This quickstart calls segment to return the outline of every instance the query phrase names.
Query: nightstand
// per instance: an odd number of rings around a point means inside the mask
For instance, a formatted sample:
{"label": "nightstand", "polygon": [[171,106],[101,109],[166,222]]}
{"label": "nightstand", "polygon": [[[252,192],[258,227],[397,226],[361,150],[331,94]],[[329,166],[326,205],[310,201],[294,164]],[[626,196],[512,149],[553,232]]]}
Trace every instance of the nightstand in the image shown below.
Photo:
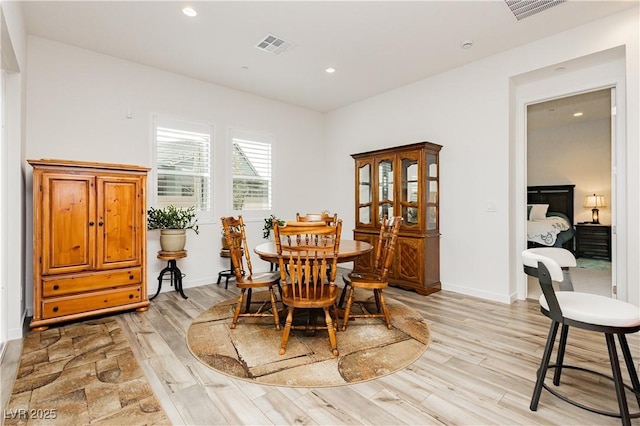
{"label": "nightstand", "polygon": [[593,224],[579,224],[575,225],[576,231],[575,239],[576,245],[576,249],[575,253],[577,258],[582,257],[598,258],[602,259],[611,260],[611,225]]}

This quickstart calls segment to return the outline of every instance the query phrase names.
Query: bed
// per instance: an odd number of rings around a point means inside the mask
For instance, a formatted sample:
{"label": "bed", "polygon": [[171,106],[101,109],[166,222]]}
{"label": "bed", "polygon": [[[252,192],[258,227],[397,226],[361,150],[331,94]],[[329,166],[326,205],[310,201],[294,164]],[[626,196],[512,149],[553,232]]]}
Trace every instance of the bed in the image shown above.
{"label": "bed", "polygon": [[546,186],[528,186],[527,191],[527,231],[528,247],[562,247],[573,252],[575,230],[574,225],[574,185],[550,185]]}

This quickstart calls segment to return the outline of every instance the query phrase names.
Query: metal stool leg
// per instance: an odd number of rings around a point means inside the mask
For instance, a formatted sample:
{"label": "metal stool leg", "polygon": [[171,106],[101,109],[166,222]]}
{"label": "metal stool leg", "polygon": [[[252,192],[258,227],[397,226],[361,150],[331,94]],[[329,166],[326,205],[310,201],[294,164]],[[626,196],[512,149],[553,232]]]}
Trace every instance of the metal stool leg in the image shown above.
{"label": "metal stool leg", "polygon": [[162,286],[162,282],[164,275],[168,272],[170,276],[170,283],[181,295],[185,299],[189,298],[184,294],[182,286],[182,274],[180,270],[177,266],[176,260],[172,259],[168,261],[168,265],[161,271],[158,277],[158,288],[156,294],[148,300],[153,300],[160,292]]}
{"label": "metal stool leg", "polygon": [[559,386],[563,363],[564,361],[564,357],[569,328],[566,324],[562,324],[561,333],[556,362],[557,367],[555,369],[553,380],[553,385]]}
{"label": "metal stool leg", "polygon": [[618,337],[625,361],[632,385],[639,407],[640,405],[640,382],[636,371],[628,344],[625,334],[619,333]]}
{"label": "metal stool leg", "polygon": [[175,260],[170,260],[169,262],[171,267],[172,281],[173,282],[175,282],[175,289],[180,293],[184,300],[189,298],[184,294],[182,286],[182,274],[179,268],[178,268]]}
{"label": "metal stool leg", "polygon": [[171,270],[170,265],[169,265],[163,269],[162,270],[160,273],[158,277],[158,288],[154,296],[150,297],[149,300],[153,300],[156,296],[157,297],[161,290],[162,284],[163,275],[167,272],[170,272]]}
{"label": "metal stool leg", "polygon": [[559,325],[558,321],[552,321],[549,332],[543,355],[537,375],[537,379],[529,409],[536,412],[538,405],[543,387],[544,381],[548,368]]}
{"label": "metal stool leg", "polygon": [[225,277],[225,289],[228,289],[228,283],[230,278],[234,277],[234,273],[233,262],[231,258],[229,258],[230,265],[229,269],[225,270],[219,272],[218,277],[218,279],[216,285],[219,285],[221,281],[222,277]]}
{"label": "metal stool leg", "polygon": [[605,333],[605,334],[609,355],[614,381],[615,387],[620,413],[620,417],[623,425],[630,425],[631,421],[622,378],[615,342],[613,334]]}

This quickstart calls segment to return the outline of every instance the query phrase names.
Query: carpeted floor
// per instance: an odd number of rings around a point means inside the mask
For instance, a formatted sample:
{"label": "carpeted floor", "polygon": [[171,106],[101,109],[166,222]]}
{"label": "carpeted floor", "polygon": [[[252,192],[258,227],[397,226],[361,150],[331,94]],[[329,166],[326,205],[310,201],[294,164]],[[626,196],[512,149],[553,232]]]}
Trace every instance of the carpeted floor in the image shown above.
{"label": "carpeted floor", "polygon": [[[194,320],[187,331],[187,343],[194,356],[213,369],[233,377],[256,383],[280,386],[307,387],[337,386],[356,383],[390,374],[406,367],[423,355],[430,341],[430,333],[426,322],[418,312],[395,300],[387,298],[392,320],[393,329],[389,330],[381,319],[356,319],[350,322],[346,331],[337,331],[339,356],[335,357],[331,354],[327,330],[318,330],[312,335],[303,330],[292,330],[285,355],[279,355],[280,339],[283,332],[275,329],[271,318],[241,318],[236,329],[230,329],[235,298],[220,303],[207,310]],[[253,300],[267,300],[267,291],[261,291],[253,294]],[[375,309],[372,297],[365,306],[371,313]],[[354,303],[354,313],[358,310]],[[321,314],[319,321],[325,320]]]}
{"label": "carpeted floor", "polygon": [[51,425],[139,425],[171,424],[156,398],[115,319],[111,318],[100,318],[92,320],[53,327],[42,332],[30,332],[25,336],[19,369],[10,400],[4,412],[4,425],[46,424]]}

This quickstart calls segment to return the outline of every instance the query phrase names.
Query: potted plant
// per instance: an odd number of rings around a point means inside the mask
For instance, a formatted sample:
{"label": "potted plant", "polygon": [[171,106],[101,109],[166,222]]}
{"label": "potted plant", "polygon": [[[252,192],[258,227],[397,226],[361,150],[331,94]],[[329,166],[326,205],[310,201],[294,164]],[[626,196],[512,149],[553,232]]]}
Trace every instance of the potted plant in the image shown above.
{"label": "potted plant", "polygon": [[276,222],[276,219],[279,226],[283,226],[287,223],[283,220],[278,220],[275,215],[274,216],[273,214],[268,217],[264,219],[263,234],[263,238],[265,239],[269,239],[272,230],[274,226],[275,220]]}
{"label": "potted plant", "polygon": [[160,229],[160,242],[161,250],[166,252],[177,251],[183,251],[186,243],[186,230],[191,229],[197,234],[199,234],[195,209],[195,206],[186,208],[182,207],[177,207],[170,205],[163,208],[156,209],[152,207],[147,210],[147,220],[148,230]]}
{"label": "potted plant", "polygon": [[222,248],[225,250],[229,250],[229,245],[227,241],[225,233],[224,226],[221,225],[221,236]]}

